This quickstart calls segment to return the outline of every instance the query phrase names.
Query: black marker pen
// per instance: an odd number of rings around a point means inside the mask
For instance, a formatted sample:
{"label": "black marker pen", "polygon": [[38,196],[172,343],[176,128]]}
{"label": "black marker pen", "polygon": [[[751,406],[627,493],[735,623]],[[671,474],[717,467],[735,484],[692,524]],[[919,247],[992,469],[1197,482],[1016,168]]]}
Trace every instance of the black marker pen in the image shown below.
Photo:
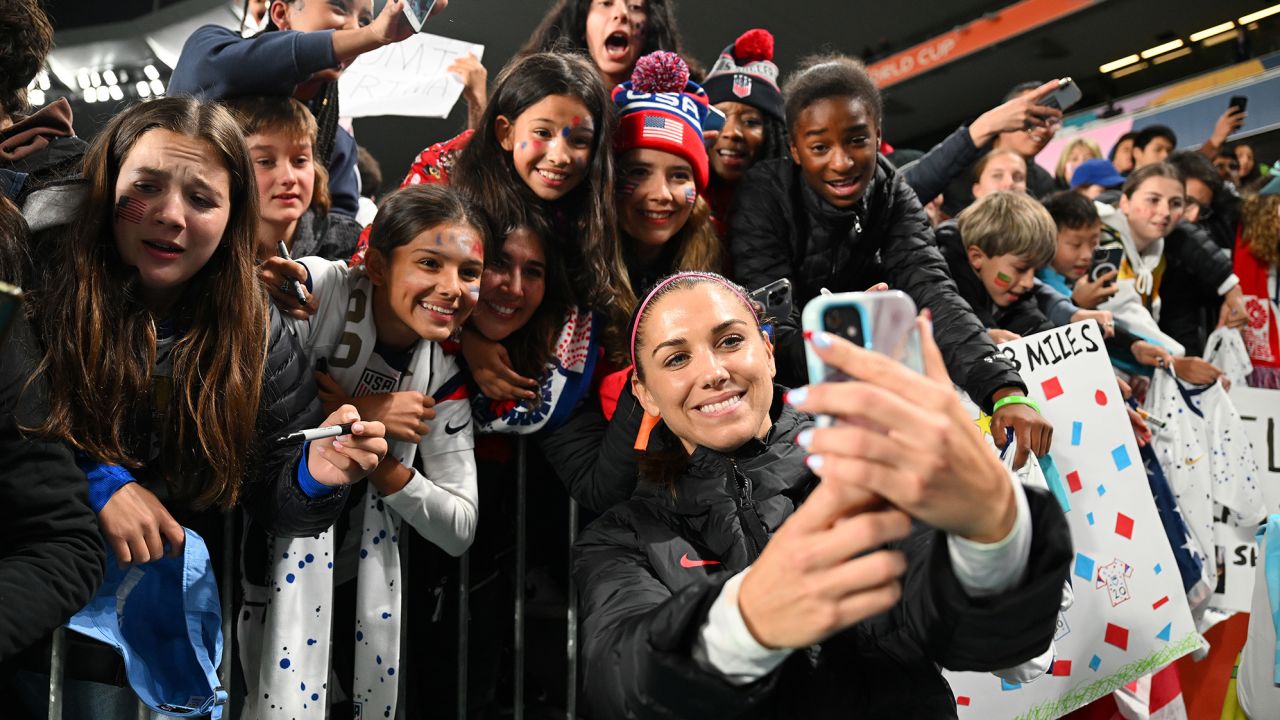
{"label": "black marker pen", "polygon": [[[285,284],[289,286],[297,299],[301,307],[307,307],[307,302],[306,295],[300,282],[292,279],[288,279]],[[285,242],[282,240],[278,242],[278,254],[281,258],[292,261],[288,248]]]}

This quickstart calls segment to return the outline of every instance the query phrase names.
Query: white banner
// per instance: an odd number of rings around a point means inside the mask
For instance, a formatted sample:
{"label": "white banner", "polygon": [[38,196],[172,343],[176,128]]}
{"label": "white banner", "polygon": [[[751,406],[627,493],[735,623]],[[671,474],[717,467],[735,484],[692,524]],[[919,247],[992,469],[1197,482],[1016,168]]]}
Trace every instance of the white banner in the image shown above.
{"label": "white banner", "polygon": [[1244,423],[1248,437],[1253,446],[1267,514],[1280,513],[1280,391],[1252,388],[1238,384],[1233,386],[1229,394]]}
{"label": "white banner", "polygon": [[1056,637],[1056,657],[1051,673],[1026,684],[1011,683],[985,673],[948,673],[961,719],[1057,718],[1175,660],[1201,646],[1186,599],[1179,571],[1149,488],[1146,474],[1098,326],[1089,320],[1000,345],[1000,352],[1014,363],[1044,415],[1055,427],[1051,453],[1069,509],[1066,514],[1076,551],[1069,570],[1075,604],[1060,615]]}
{"label": "white banner", "polygon": [[360,56],[343,72],[339,81],[339,101],[342,115],[352,117],[364,117],[390,115],[446,118],[462,92],[463,84],[445,70],[457,57],[471,53],[481,60],[485,46],[419,32],[402,42],[391,44]]}

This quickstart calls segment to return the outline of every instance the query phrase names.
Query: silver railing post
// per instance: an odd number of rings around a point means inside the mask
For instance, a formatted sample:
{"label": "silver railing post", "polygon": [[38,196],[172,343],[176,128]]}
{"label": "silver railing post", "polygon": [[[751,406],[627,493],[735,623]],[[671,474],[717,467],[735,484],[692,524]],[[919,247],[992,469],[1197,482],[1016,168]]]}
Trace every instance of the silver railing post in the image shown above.
{"label": "silver railing post", "polygon": [[579,509],[577,502],[571,498],[569,502],[568,562],[569,562],[567,585],[567,638],[566,647],[567,655],[566,720],[576,720],[576,680],[578,661],[577,589],[574,577],[573,558],[573,551],[577,536]]}
{"label": "silver railing post", "polygon": [[457,720],[466,720],[467,716],[469,648],[469,594],[470,572],[468,550],[459,559],[458,586],[458,621],[457,642],[458,646],[457,675]]}
{"label": "silver railing post", "polygon": [[517,439],[517,509],[515,592],[514,685],[514,696],[513,703],[515,720],[524,720],[524,688],[526,596],[527,550],[526,543],[527,521],[527,476],[526,459],[527,449],[525,436],[521,435]]}
{"label": "silver railing post", "polygon": [[59,627],[53,632],[51,645],[48,714],[48,720],[62,720],[62,709],[66,647],[66,631],[65,627]]}

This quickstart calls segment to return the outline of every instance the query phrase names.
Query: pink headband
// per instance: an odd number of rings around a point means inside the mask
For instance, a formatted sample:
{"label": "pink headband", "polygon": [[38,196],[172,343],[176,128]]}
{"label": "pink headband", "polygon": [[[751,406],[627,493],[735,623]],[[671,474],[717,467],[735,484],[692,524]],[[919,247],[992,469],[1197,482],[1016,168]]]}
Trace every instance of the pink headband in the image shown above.
{"label": "pink headband", "polygon": [[747,296],[739,289],[722,277],[714,274],[701,272],[682,272],[670,276],[660,282],[651,290],[640,304],[636,315],[636,319],[631,332],[630,346],[632,365],[637,366],[635,351],[636,338],[639,326],[647,306],[663,288],[677,281],[690,278],[699,278],[716,282],[732,292],[745,306],[753,318],[757,317],[756,312]]}

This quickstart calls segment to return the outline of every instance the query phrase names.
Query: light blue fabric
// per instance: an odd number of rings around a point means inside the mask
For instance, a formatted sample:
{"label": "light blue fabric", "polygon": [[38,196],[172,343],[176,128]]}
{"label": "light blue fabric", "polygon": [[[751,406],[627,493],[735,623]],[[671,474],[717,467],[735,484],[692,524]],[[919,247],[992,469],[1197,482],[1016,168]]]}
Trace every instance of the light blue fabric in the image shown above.
{"label": "light blue fabric", "polygon": [[1067,283],[1065,276],[1048,266],[1036,270],[1036,278],[1062,295],[1070,298],[1072,293],[1072,289]]}
{"label": "light blue fabric", "polygon": [[1070,511],[1070,504],[1067,490],[1063,484],[1055,462],[1049,454],[1037,459],[1047,484],[1060,505],[1064,513]]}
{"label": "light blue fabric", "polygon": [[220,685],[216,672],[222,653],[221,614],[218,590],[205,543],[198,534],[187,528],[183,555],[121,569],[108,547],[106,576],[96,595],[66,624],[69,629],[113,646],[123,657],[129,684],[142,702],[157,713],[177,717],[197,717],[207,715],[219,720],[229,695]]}
{"label": "light blue fabric", "polygon": [[[1257,542],[1263,550],[1267,588],[1273,624],[1276,629],[1276,636],[1280,638],[1280,514],[1272,514],[1257,532]],[[1280,642],[1278,642],[1275,651],[1275,661],[1272,681],[1280,686]]]}

